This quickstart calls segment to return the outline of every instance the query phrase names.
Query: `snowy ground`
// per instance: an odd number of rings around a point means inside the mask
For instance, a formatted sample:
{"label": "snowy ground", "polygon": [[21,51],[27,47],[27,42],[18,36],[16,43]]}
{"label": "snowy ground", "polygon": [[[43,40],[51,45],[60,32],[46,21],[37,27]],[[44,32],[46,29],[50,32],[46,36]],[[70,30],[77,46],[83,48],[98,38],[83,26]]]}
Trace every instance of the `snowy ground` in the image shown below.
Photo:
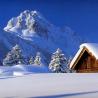
{"label": "snowy ground", "polygon": [[40,74],[33,74],[25,75],[17,77],[13,76],[15,77],[6,78],[8,77],[1,77],[0,80],[0,98],[98,98],[98,74],[94,73],[90,74],[78,74],[74,73],[64,74],[58,73],[60,74],[48,73],[42,74],[44,73]]}
{"label": "snowy ground", "polygon": [[36,65],[23,65],[19,64],[21,65],[7,66],[0,66],[0,77],[3,77],[1,76],[5,77],[8,76],[6,77],[16,76],[20,76],[33,73],[49,73],[48,67],[44,66]]}

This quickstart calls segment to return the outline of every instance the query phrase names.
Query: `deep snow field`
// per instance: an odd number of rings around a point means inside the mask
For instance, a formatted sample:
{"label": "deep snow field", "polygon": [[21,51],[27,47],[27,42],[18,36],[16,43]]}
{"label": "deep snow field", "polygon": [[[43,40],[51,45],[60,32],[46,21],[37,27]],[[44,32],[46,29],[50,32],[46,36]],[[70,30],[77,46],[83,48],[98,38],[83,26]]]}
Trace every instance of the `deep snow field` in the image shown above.
{"label": "deep snow field", "polygon": [[48,67],[39,65],[26,65],[18,64],[20,65],[8,66],[0,66],[0,78],[8,77],[17,76],[21,76],[33,73],[49,73],[49,71]]}
{"label": "deep snow field", "polygon": [[96,73],[86,74],[68,73],[57,73],[59,74],[53,73],[40,73],[38,74],[30,74],[18,76],[9,76],[11,77],[5,76],[1,76],[0,81],[0,98],[98,98],[98,74]]}

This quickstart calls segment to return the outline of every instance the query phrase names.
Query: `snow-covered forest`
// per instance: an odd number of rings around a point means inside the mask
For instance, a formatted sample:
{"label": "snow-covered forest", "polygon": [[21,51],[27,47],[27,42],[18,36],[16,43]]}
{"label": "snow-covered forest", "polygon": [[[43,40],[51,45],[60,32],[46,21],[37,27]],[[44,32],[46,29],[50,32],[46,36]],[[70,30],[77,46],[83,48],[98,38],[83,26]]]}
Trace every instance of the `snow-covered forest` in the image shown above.
{"label": "snow-covered forest", "polygon": [[[9,20],[7,24],[4,28],[0,33],[0,46],[3,46],[1,47],[0,48],[0,62],[1,64],[4,58],[5,58],[7,54],[16,44],[20,47],[22,51],[24,56],[25,56],[29,59],[31,57],[36,57],[34,56],[38,53],[36,52],[40,52],[42,59],[45,64],[45,65],[49,65],[52,54],[53,53],[59,48],[63,51],[63,54],[65,54],[66,58],[69,58],[74,56],[77,51],[78,48],[81,43],[85,42],[85,39],[81,38],[78,34],[78,33],[73,30],[69,27],[67,26],[61,27],[57,27],[53,24],[48,21],[40,12],[36,11],[25,10],[18,15],[11,18]],[[70,38],[70,42],[69,40]]]}
{"label": "snow-covered forest", "polygon": [[[85,40],[80,37],[77,33],[70,28],[71,27],[65,26],[64,28],[58,27],[57,27],[48,21],[40,12],[36,11],[24,10],[26,11],[21,12],[18,16],[14,17],[11,18],[8,22],[4,29],[0,34],[0,45],[2,46],[0,49],[0,74],[3,75],[19,75],[31,73],[71,73],[76,71],[72,70],[71,70],[69,66],[72,59],[76,52],[76,50],[82,42],[85,42]],[[69,40],[70,38],[70,42]]]}
{"label": "snow-covered forest", "polygon": [[3,60],[3,66],[6,67],[12,67],[16,65],[25,66],[34,66],[38,67],[37,66],[41,68],[42,66],[42,68],[44,67],[48,67],[46,68],[50,71],[47,72],[62,73],[67,73],[71,72],[69,68],[69,63],[70,65],[69,59],[65,57],[65,56],[59,48],[52,54],[51,59],[49,65],[45,65],[45,64],[42,57],[40,52],[37,52],[34,58],[31,54],[31,57],[27,57],[24,55],[23,54],[21,49],[19,45],[16,44],[13,48],[12,46],[12,49],[8,52],[6,56]]}

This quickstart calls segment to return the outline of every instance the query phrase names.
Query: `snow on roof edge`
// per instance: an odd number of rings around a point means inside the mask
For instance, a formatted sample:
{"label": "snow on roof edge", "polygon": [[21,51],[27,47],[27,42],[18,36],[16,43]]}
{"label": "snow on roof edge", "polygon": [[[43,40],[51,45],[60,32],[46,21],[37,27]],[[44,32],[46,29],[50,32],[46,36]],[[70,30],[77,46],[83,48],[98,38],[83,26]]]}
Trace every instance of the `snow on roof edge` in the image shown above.
{"label": "snow on roof edge", "polygon": [[93,56],[97,59],[98,59],[98,43],[85,43],[81,45],[80,44],[80,49],[82,47],[86,47],[89,51],[90,52],[91,52]]}
{"label": "snow on roof edge", "polygon": [[70,68],[72,68],[73,65],[77,59],[82,50],[82,48],[79,48],[78,52],[76,54],[72,60],[70,64]]}
{"label": "snow on roof edge", "polygon": [[97,60],[98,58],[98,43],[83,43],[82,45],[81,43],[79,50],[78,51],[72,60],[70,64],[70,68],[72,68],[73,65],[77,59],[79,55],[85,46],[89,51],[90,52],[91,52],[94,56]]}

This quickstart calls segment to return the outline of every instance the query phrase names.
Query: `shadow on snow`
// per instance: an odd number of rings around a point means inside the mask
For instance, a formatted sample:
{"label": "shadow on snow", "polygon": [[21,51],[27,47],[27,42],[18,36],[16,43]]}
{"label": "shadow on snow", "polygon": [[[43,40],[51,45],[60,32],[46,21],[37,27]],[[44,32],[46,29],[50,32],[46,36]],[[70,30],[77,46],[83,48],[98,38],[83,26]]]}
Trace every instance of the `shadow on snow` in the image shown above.
{"label": "shadow on snow", "polygon": [[88,91],[90,92],[85,92],[73,93],[66,94],[56,95],[43,96],[41,96],[29,97],[27,98],[59,98],[64,97],[65,98],[65,97],[78,96],[89,94],[91,94],[98,93],[98,91]]}

